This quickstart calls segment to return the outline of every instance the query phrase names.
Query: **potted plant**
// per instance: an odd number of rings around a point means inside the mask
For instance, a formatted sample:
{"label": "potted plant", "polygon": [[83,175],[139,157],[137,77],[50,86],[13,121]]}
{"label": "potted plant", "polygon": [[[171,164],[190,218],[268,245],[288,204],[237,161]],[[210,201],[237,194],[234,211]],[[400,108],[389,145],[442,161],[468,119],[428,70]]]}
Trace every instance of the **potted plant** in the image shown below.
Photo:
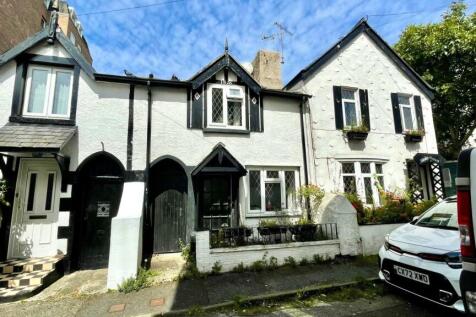
{"label": "potted plant", "polygon": [[349,140],[361,141],[366,140],[369,130],[367,126],[363,125],[354,125],[344,129],[344,131],[346,135]]}
{"label": "potted plant", "polygon": [[294,236],[297,241],[314,241],[317,225],[315,224],[310,220],[306,218],[300,218],[296,224],[290,227],[291,232]]}
{"label": "potted plant", "polygon": [[420,129],[416,129],[418,130],[409,130],[404,132],[406,142],[409,143],[421,142],[424,135],[425,135],[425,131]]}
{"label": "potted plant", "polygon": [[277,220],[275,219],[271,219],[267,220],[260,220],[259,224],[258,231],[260,235],[264,235],[279,234],[284,232],[288,229],[287,228],[279,224]]}

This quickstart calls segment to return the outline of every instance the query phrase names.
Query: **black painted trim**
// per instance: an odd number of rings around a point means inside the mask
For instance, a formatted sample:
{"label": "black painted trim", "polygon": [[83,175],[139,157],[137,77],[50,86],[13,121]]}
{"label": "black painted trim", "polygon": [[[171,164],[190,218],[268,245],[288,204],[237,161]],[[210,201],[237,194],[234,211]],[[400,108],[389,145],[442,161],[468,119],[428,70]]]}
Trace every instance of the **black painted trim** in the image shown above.
{"label": "black painted trim", "polygon": [[171,80],[153,79],[137,77],[125,76],[113,75],[109,74],[95,73],[94,78],[98,81],[120,83],[138,85],[146,86],[149,81],[151,87],[169,87],[184,88],[188,88],[193,85],[189,82],[185,81]]}
{"label": "black painted trim", "polygon": [[79,66],[74,59],[55,56],[40,55],[24,53],[20,55],[16,58],[17,62],[20,61],[24,61],[29,63],[33,63],[43,65],[52,66],[67,67],[72,68],[75,66]]}
{"label": "black painted trim", "polygon": [[430,99],[434,99],[434,88],[424,81],[417,72],[400,57],[369,25],[365,20],[362,20],[353,27],[349,33],[331,47],[322,55],[301,71],[285,85],[283,89],[290,89],[301,80],[305,80],[315,72],[338,53],[357,36],[361,33],[365,32],[386,55],[423,91]]}
{"label": "black painted trim", "polygon": [[[214,148],[201,163],[197,165],[190,175],[196,176],[202,172],[204,168],[209,168],[207,166],[210,161],[217,156],[226,157],[236,170],[233,170],[233,172],[236,172],[243,176],[247,174],[246,170],[241,164],[225,147],[222,143],[218,143]],[[223,171],[230,172],[229,167],[222,167]],[[214,173],[218,171],[213,170]]]}
{"label": "black painted trim", "polygon": [[201,127],[202,129],[206,129],[207,128],[208,120],[207,116],[208,112],[207,98],[208,92],[208,87],[205,86],[207,85],[202,85],[202,90],[201,105],[202,113]]}
{"label": "black painted trim", "polygon": [[21,113],[21,109],[23,104],[23,99],[26,80],[27,72],[27,65],[22,61],[17,62],[16,73],[12,103],[11,115],[12,117],[16,116]]}
{"label": "black painted trim", "polygon": [[246,130],[249,131],[250,131],[250,90],[247,86],[245,89],[245,117],[246,123],[245,121]]}
{"label": "black painted trim", "polygon": [[[64,226],[59,226],[58,229],[57,239],[68,239],[72,238],[72,232],[73,230],[71,226],[66,227]],[[69,243],[70,245],[71,241],[68,241]]]}
{"label": "black painted trim", "polygon": [[126,168],[129,172],[132,168],[133,150],[133,140],[134,118],[134,93],[135,87],[132,83],[130,86],[129,97],[129,107],[128,124],[127,145],[127,159]]}
{"label": "black painted trim", "polygon": [[398,134],[402,133],[403,129],[402,128],[402,123],[401,119],[400,110],[398,99],[398,93],[391,93],[391,98],[393,115],[394,121],[395,133]]}
{"label": "black painted trim", "polygon": [[422,106],[421,101],[421,97],[416,95],[412,98],[414,99],[414,103],[416,116],[418,128],[424,130],[424,120]]}
{"label": "black painted trim", "polygon": [[334,107],[335,125],[337,130],[342,130],[344,126],[342,104],[341,87],[339,86],[333,86],[333,91]]}
{"label": "black painted trim", "polygon": [[263,88],[260,92],[264,95],[275,96],[292,98],[301,100],[304,97],[311,98],[312,96],[307,94],[295,92],[286,91],[282,90],[270,89]]}
{"label": "black painted trim", "polygon": [[127,170],[125,173],[124,183],[125,182],[144,182],[145,180],[145,171],[141,170]]}
{"label": "black painted trim", "polygon": [[359,97],[361,109],[362,124],[363,123],[368,129],[369,132],[371,128],[370,116],[369,109],[370,108],[368,100],[368,92],[367,90],[359,89]]}
{"label": "black painted trim", "polygon": [[301,137],[303,156],[304,173],[305,181],[305,185],[308,185],[309,183],[308,168],[307,157],[306,140],[305,136],[304,115],[304,101],[305,103],[304,97],[300,104],[300,119],[301,133]]}
{"label": "black painted trim", "polygon": [[23,117],[20,115],[14,115],[9,118],[9,122],[24,123],[45,124],[50,124],[63,125],[72,126],[76,125],[74,120],[62,119],[55,119],[41,118],[27,117]]}
{"label": "black painted trim", "polygon": [[58,153],[61,149],[56,147],[55,148],[35,147],[16,147],[4,146],[0,146],[0,151],[5,152],[22,152],[43,153]]}
{"label": "black painted trim", "polygon": [[192,91],[193,90],[189,89],[187,91],[187,103],[186,124],[187,128],[191,129],[191,116],[192,98]]}
{"label": "black painted trim", "polygon": [[264,132],[264,102],[263,97],[261,94],[258,99],[259,100],[259,104],[260,120],[260,131],[263,132]]}
{"label": "black painted trim", "polygon": [[59,211],[71,211],[72,209],[72,198],[60,198]]}
{"label": "black painted trim", "polygon": [[79,87],[80,67],[76,65],[74,68],[73,73],[73,80],[72,95],[70,109],[70,120],[74,125],[75,123],[77,108],[78,95]]}

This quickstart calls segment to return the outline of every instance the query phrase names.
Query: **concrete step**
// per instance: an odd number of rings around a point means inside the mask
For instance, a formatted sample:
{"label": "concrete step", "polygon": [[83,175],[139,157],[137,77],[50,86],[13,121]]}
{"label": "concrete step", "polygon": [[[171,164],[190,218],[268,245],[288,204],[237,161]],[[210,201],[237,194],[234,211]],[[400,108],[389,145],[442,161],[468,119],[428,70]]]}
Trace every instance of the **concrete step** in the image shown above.
{"label": "concrete step", "polygon": [[10,288],[30,286],[38,286],[43,284],[43,280],[51,273],[55,271],[54,269],[50,270],[29,272],[14,273],[4,274],[0,275],[0,287],[6,288]]}

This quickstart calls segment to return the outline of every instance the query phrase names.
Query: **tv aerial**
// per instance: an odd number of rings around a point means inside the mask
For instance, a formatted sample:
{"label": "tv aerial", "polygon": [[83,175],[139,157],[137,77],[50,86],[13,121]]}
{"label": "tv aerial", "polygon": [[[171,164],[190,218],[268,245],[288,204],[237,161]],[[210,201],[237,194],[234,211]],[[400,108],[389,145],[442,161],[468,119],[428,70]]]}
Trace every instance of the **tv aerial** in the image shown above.
{"label": "tv aerial", "polygon": [[278,29],[276,33],[266,34],[262,36],[262,40],[274,40],[278,39],[279,41],[281,53],[281,63],[284,64],[284,37],[287,35],[291,36],[294,34],[288,30],[284,25],[278,22],[274,22],[274,26]]}

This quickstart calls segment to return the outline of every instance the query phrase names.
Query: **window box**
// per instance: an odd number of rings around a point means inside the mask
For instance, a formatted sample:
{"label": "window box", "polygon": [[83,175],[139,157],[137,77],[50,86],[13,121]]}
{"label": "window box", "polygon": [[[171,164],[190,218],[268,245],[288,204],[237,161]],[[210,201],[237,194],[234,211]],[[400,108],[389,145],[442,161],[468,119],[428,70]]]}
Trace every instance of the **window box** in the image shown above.
{"label": "window box", "polygon": [[368,135],[368,132],[358,131],[347,131],[346,134],[348,140],[361,141],[367,140],[366,139]]}
{"label": "window box", "polygon": [[412,130],[404,133],[405,137],[405,142],[410,143],[416,143],[421,142],[423,137],[425,134],[425,132],[424,131],[416,130]]}

